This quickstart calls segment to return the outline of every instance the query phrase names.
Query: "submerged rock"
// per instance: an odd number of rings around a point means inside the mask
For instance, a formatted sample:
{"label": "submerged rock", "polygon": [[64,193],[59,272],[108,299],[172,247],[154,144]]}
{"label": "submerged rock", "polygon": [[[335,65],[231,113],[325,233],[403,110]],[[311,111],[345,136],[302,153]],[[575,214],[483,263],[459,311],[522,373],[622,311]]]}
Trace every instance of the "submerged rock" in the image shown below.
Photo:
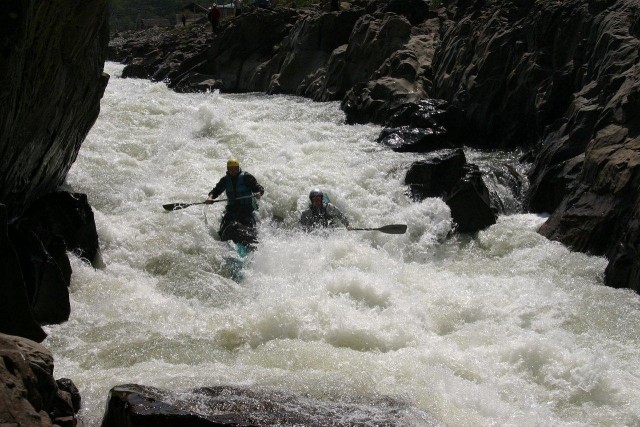
{"label": "submerged rock", "polygon": [[141,385],[130,384],[117,386],[111,389],[102,427],[171,426],[175,427],[214,426],[377,426],[401,426],[409,424],[429,427],[443,426],[429,414],[411,407],[403,402],[391,399],[377,398],[364,402],[335,401],[319,400],[306,396],[298,396],[288,393],[267,390],[259,391],[227,386],[208,387],[197,389],[187,393],[176,393]]}

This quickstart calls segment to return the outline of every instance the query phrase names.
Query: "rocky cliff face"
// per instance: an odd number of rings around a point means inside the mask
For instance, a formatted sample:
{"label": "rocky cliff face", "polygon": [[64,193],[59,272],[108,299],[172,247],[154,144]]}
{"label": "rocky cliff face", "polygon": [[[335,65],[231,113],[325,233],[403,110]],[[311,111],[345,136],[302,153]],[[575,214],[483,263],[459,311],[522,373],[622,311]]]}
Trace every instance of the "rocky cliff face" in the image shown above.
{"label": "rocky cliff face", "polygon": [[531,211],[553,213],[539,232],[576,250],[606,256],[613,261],[607,270],[606,284],[616,287],[630,287],[640,292],[640,258],[638,254],[640,203],[640,4],[633,0],[571,0],[562,2],[528,1],[448,1],[451,19],[443,25],[442,43],[435,55],[432,95],[446,99],[465,112],[466,120],[482,135],[485,146],[506,147],[521,145],[534,146],[535,162],[530,174],[531,186],[528,202]]}
{"label": "rocky cliff face", "polygon": [[5,1],[0,12],[0,80],[2,84],[0,91],[0,255],[0,332],[18,335],[41,341],[45,335],[40,325],[66,321],[70,311],[68,293],[71,270],[66,252],[78,250],[91,261],[97,256],[98,244],[91,209],[84,195],[54,192],[64,180],[86,135],[98,116],[99,104],[109,77],[102,72],[108,44],[107,0],[53,0],[44,2],[28,1]]}
{"label": "rocky cliff face", "polygon": [[28,1],[16,1],[4,2],[0,16],[0,80],[2,84],[0,91],[0,202],[7,206],[10,218],[20,213],[37,199],[60,185],[74,161],[81,144],[98,115],[99,104],[109,77],[102,73],[108,41],[107,0],[53,0],[44,2]]}
{"label": "rocky cliff face", "polygon": [[79,392],[69,379],[55,380],[53,376],[53,359],[49,351],[32,341],[14,335],[42,341],[46,335],[40,325],[66,321],[70,310],[68,288],[71,272],[67,251],[75,251],[92,261],[96,257],[98,246],[92,212],[85,195],[55,191],[64,180],[86,135],[98,116],[99,104],[109,77],[102,72],[108,44],[107,8],[109,0],[65,0],[33,1],[4,1],[0,10],[0,180],[0,424],[28,426],[60,425],[75,426],[80,403]]}

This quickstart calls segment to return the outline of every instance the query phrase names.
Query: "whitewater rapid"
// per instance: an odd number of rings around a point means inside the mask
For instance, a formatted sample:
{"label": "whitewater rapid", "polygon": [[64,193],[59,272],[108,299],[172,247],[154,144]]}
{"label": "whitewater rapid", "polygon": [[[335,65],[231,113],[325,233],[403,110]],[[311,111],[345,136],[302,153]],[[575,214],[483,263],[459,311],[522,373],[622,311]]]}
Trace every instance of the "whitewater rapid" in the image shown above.
{"label": "whitewater rapid", "polygon": [[[68,377],[79,387],[83,401],[82,417],[88,426],[99,426],[110,387],[118,384],[137,383],[182,391],[202,386],[231,385],[289,392],[322,400],[372,400],[385,396],[408,405],[399,425],[428,425],[429,414],[448,426],[535,426],[640,425],[640,299],[633,292],[603,287],[605,259],[572,252],[535,232],[546,218],[531,214],[501,215],[495,225],[473,237],[449,235],[452,226],[448,207],[439,199],[411,202],[403,181],[407,168],[421,155],[393,152],[374,142],[381,128],[369,125],[347,126],[337,103],[314,103],[305,99],[284,96],[173,93],[161,83],[119,78],[123,66],[108,62],[105,69],[112,76],[101,104],[101,115],[88,136],[67,179],[67,188],[87,194],[94,211],[101,246],[102,268],[95,269],[72,256],[71,317],[65,324],[48,327],[45,345],[55,353],[55,378]],[[221,176],[232,156],[266,188],[260,203],[260,244],[237,272],[237,254],[232,246],[219,240],[216,231],[224,203],[166,213],[163,203],[202,201]],[[296,228],[299,216],[311,188],[321,187],[358,228],[400,223],[409,225],[405,235],[339,230],[307,234]],[[485,167],[509,155],[489,156],[466,149],[467,157]]]}

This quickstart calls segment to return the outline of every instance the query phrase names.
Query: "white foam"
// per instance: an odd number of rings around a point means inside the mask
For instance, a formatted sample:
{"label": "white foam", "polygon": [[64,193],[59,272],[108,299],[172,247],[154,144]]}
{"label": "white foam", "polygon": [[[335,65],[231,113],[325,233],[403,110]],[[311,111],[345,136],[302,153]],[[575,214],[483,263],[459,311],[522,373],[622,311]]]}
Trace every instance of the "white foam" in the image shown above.
{"label": "white foam", "polygon": [[[380,129],[374,126],[345,126],[337,103],[316,103],[298,98],[260,95],[176,94],[160,84],[112,77],[102,103],[101,115],[84,144],[67,180],[72,189],[87,193],[94,208],[105,267],[97,271],[74,259],[71,293],[72,317],[66,324],[49,327],[48,345],[56,355],[56,377],[68,376],[80,387],[88,426],[99,425],[109,388],[116,384],[134,382],[176,389],[225,384],[272,387],[322,398],[388,395],[411,403],[449,425],[632,425],[640,423],[640,381],[639,298],[633,293],[602,286],[605,259],[572,252],[536,233],[544,218],[528,214],[506,216],[474,238],[447,236],[452,227],[448,207],[439,199],[410,202],[403,181],[405,171],[420,155],[390,151],[374,143]],[[245,261],[238,283],[230,272],[239,258],[227,244],[219,241],[215,230],[223,209],[222,203],[206,207],[207,225],[201,206],[165,213],[162,203],[200,201],[224,173],[227,157],[238,157],[244,169],[255,175],[267,191],[260,202],[260,245]],[[401,222],[409,226],[404,236],[340,229],[307,234],[296,228],[300,212],[306,205],[308,191],[320,186],[357,227],[374,227]],[[107,64],[116,76],[122,66]]]}

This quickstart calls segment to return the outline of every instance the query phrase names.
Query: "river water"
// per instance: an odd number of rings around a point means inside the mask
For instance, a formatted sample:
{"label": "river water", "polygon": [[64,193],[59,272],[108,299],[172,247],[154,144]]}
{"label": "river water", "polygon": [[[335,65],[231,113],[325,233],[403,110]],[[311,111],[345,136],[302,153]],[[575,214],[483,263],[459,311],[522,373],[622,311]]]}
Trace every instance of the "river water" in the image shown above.
{"label": "river water", "polygon": [[[296,394],[323,401],[373,402],[383,397],[409,408],[394,415],[399,425],[431,425],[432,417],[449,426],[527,425],[531,426],[640,425],[640,300],[635,293],[602,286],[606,259],[573,252],[535,233],[545,218],[534,214],[502,214],[495,225],[473,237],[452,236],[449,208],[439,199],[410,202],[402,178],[418,154],[392,152],[374,142],[381,128],[369,125],[347,126],[338,103],[314,103],[305,99],[284,96],[173,93],[161,83],[119,78],[123,66],[108,62],[106,69],[112,76],[103,99],[100,117],[85,141],[66,183],[73,190],[87,194],[94,209],[104,267],[95,269],[72,256],[71,317],[65,324],[48,327],[46,345],[55,353],[55,378],[71,377],[83,395],[82,417],[88,426],[99,426],[110,387],[135,382],[178,391],[204,386],[229,385]],[[162,203],[201,201],[224,173],[227,158],[234,157],[267,189],[260,203],[260,242],[257,250],[242,260],[230,244],[219,241],[216,231],[224,203],[165,212]],[[342,229],[306,234],[295,227],[310,190],[319,186],[358,228],[407,223],[408,231],[404,236]],[[467,157],[487,169],[510,158],[505,154],[488,155],[467,150]],[[372,406],[383,418],[389,408]]]}

